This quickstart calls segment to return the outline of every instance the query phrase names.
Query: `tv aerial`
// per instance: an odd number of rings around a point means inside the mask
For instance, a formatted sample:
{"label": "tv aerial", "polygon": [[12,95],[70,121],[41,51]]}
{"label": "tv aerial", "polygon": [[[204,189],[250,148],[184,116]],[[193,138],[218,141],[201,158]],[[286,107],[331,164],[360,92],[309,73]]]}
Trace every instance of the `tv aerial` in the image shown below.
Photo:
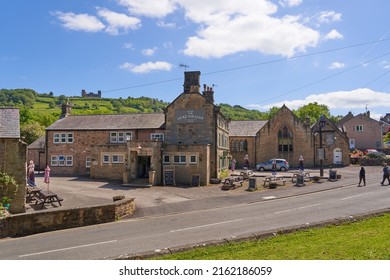
{"label": "tv aerial", "polygon": [[179,64],[180,69],[181,68],[184,68],[185,70],[186,73],[187,68],[191,67],[190,66],[185,64]]}

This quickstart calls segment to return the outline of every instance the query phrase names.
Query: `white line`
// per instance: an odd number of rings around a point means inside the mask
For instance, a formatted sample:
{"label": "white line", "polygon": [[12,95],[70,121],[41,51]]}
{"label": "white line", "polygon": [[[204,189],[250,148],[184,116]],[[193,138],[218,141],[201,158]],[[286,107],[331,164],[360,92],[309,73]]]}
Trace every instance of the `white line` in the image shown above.
{"label": "white line", "polygon": [[175,230],[171,230],[170,233],[178,232],[182,231],[195,229],[207,227],[212,226],[224,224],[229,223],[231,223],[243,220],[244,219],[238,219],[236,220],[232,220],[223,222],[208,224],[192,227],[180,229]]}
{"label": "white line", "polygon": [[278,198],[275,196],[267,196],[262,198],[265,200]]}
{"label": "white line", "polygon": [[369,193],[360,194],[356,195],[343,198],[339,199],[341,200],[345,200],[350,199],[357,197],[363,196],[369,194],[373,193],[371,192],[367,192]]}
{"label": "white line", "polygon": [[320,205],[322,204],[320,203],[316,204],[314,204],[300,207],[296,208],[294,208],[286,210],[275,212],[275,214],[285,213],[286,212],[290,212],[292,211],[304,209]]}
{"label": "white line", "polygon": [[81,248],[86,247],[94,246],[104,244],[117,242],[117,240],[110,240],[112,241],[107,241],[95,243],[88,244],[77,246],[64,248],[52,250],[40,252],[28,254],[18,256],[21,257],[19,258],[25,257],[37,255],[46,254],[56,252],[69,250]]}

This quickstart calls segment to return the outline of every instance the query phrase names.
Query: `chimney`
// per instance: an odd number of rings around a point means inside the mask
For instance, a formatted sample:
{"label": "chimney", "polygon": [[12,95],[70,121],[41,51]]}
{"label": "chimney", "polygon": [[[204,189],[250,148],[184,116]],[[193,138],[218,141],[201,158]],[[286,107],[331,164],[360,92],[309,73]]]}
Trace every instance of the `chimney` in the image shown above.
{"label": "chimney", "polygon": [[187,71],[189,72],[184,72],[185,76],[184,83],[184,93],[199,93],[200,81],[200,71]]}
{"label": "chimney", "polygon": [[62,113],[60,117],[61,119],[67,117],[69,114],[70,116],[72,106],[71,105],[71,104],[68,100],[66,103],[62,104],[61,110],[62,108]]}
{"label": "chimney", "polygon": [[214,103],[214,92],[212,87],[206,86],[206,84],[204,84],[203,87],[204,88],[203,95],[206,99],[207,100],[212,103]]}

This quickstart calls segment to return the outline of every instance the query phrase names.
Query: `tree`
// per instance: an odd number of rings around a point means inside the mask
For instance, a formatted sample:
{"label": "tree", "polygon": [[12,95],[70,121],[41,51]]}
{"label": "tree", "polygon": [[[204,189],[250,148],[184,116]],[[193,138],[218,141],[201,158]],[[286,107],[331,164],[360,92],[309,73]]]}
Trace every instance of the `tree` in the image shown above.
{"label": "tree", "polygon": [[33,123],[28,123],[21,126],[21,136],[27,144],[31,144],[32,143],[37,139],[42,136],[45,135],[45,127],[37,122],[31,122]]}
{"label": "tree", "polygon": [[323,115],[330,119],[330,113],[329,109],[326,105],[322,104],[319,104],[316,102],[313,103],[310,103],[306,105],[300,107],[296,110],[294,112],[300,119],[305,121],[308,117],[310,120],[310,124],[312,124],[316,123],[319,119],[321,115]]}

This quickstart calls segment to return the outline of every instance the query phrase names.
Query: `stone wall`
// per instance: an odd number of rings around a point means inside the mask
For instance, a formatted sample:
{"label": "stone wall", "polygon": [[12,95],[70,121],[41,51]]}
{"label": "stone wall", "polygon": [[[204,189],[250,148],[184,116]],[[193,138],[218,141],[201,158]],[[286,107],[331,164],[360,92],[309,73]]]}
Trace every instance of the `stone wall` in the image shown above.
{"label": "stone wall", "polygon": [[4,218],[0,218],[0,238],[24,236],[39,233],[64,229],[91,225],[103,223],[113,222],[122,217],[130,215],[135,211],[135,203],[134,198],[128,198],[104,205],[81,208],[66,209],[50,211],[41,211],[30,213],[12,215]]}
{"label": "stone wall", "polygon": [[14,177],[19,187],[15,193],[15,189],[8,189],[6,193],[0,194],[1,195],[10,197],[12,200],[10,204],[10,213],[22,213],[26,211],[25,207],[26,185],[26,164],[27,148],[27,144],[23,142],[18,139],[6,139],[2,138],[0,141],[0,170]]}

